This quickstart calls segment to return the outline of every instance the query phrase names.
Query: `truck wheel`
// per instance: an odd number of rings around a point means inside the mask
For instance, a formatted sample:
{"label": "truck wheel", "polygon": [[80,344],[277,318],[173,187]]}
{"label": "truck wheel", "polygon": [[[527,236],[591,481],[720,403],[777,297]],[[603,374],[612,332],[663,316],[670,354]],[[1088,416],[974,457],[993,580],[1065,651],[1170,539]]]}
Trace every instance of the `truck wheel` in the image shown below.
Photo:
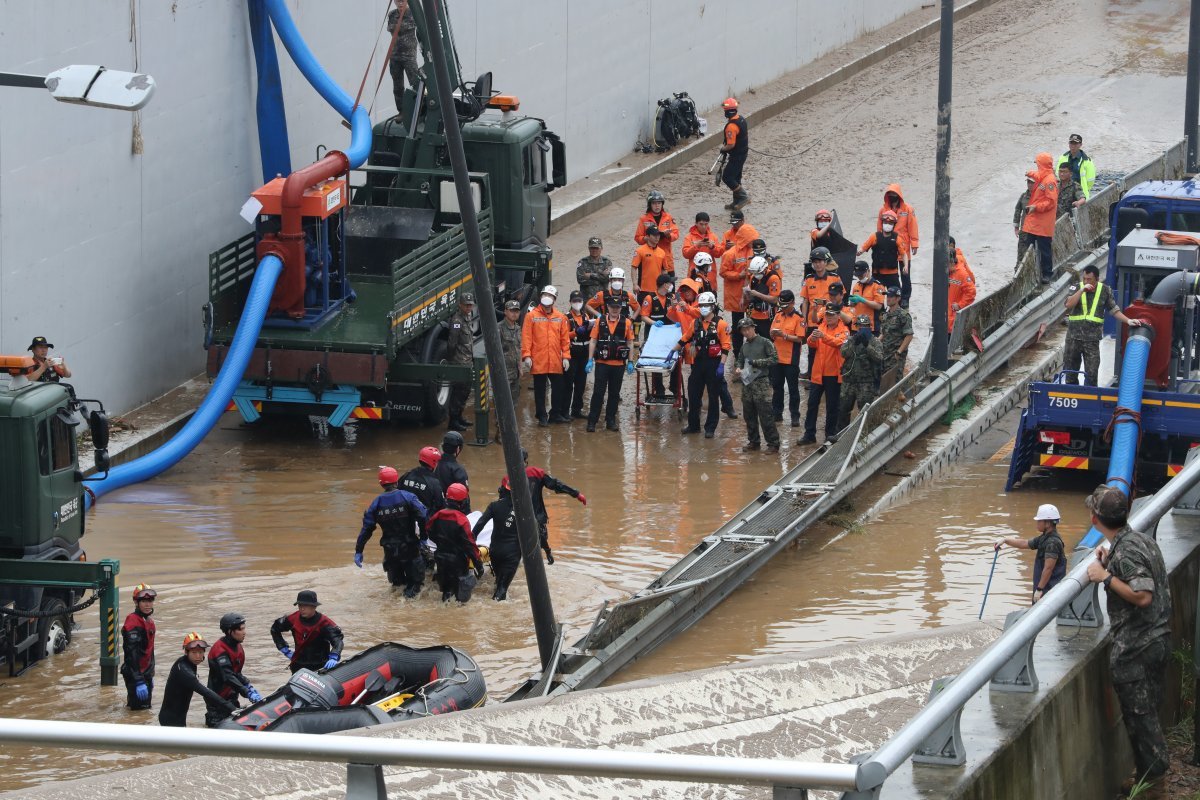
{"label": "truck wheel", "polygon": [[[450,395],[450,384],[446,381],[431,381],[426,384],[424,391],[423,414],[422,423],[427,426],[439,425],[446,420]],[[446,329],[439,324],[426,337],[422,351],[421,363],[430,364],[439,364],[444,361],[446,353]]]}
{"label": "truck wheel", "polygon": [[38,625],[38,641],[36,659],[40,660],[62,653],[71,642],[71,622],[62,598],[48,597],[43,599],[40,609],[41,613],[50,615],[40,619]]}

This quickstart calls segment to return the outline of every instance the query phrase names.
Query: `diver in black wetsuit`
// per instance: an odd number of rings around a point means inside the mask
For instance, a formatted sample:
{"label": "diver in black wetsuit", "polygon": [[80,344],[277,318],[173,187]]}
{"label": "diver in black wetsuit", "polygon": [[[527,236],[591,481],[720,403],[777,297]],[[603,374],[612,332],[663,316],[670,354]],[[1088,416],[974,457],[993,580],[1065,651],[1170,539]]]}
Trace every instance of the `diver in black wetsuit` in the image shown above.
{"label": "diver in black wetsuit", "polygon": [[[545,552],[546,563],[551,565],[555,563],[548,537],[548,523],[549,519],[544,499],[544,490],[549,489],[555,493],[568,494],[586,506],[588,501],[583,493],[557,479],[541,468],[526,465],[526,470],[535,516],[539,526],[539,536],[541,549]],[[522,448],[522,460],[527,464],[528,460],[528,451]],[[510,488],[507,474],[502,481],[502,488]]]}
{"label": "diver in black wetsuit", "polygon": [[186,727],[186,721],[192,695],[198,693],[211,705],[225,708],[226,713],[232,713],[237,707],[200,682],[197,672],[198,665],[204,661],[208,645],[197,632],[191,632],[184,637],[183,644],[184,655],[175,661],[170,670],[163,694],[158,718],[161,726]]}
{"label": "diver in black wetsuit", "polygon": [[508,589],[520,564],[521,558],[521,548],[517,533],[516,520],[511,493],[507,486],[500,486],[499,497],[485,508],[473,529],[473,534],[476,538],[490,520],[493,525],[491,542],[489,548],[491,566],[496,582],[492,600],[501,601],[506,599]]}

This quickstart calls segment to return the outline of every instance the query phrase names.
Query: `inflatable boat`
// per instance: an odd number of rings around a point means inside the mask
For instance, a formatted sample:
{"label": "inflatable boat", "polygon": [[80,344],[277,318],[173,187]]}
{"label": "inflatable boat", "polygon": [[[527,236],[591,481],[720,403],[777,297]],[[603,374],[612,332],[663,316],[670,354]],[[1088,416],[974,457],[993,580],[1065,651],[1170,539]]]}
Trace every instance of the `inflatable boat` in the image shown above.
{"label": "inflatable boat", "polygon": [[449,646],[414,648],[391,642],[376,645],[327,670],[315,671],[304,669],[297,671],[286,684],[259,702],[235,712],[217,727],[228,729],[274,731],[323,734],[458,711],[483,705],[486,698],[486,685],[477,664],[467,655]]}

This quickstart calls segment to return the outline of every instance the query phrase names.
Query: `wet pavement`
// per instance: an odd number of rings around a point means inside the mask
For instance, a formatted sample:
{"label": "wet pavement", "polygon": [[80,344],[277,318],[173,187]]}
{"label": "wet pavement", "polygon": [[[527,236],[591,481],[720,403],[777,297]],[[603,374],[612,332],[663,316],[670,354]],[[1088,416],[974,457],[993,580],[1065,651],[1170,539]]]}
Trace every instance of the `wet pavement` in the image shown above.
{"label": "wet pavement", "polygon": [[[535,670],[536,652],[523,578],[518,577],[506,603],[491,603],[489,577],[468,606],[441,605],[430,592],[406,602],[386,583],[373,540],[367,568],[358,571],[350,561],[361,514],[376,492],[377,465],[413,466],[418,448],[439,441],[441,432],[364,425],[329,434],[301,420],[244,427],[230,414],[196,451],[166,475],[104,498],[89,516],[85,543],[91,558],[120,558],[125,588],[145,580],[158,588],[159,675],[164,677],[185,632],[196,629],[212,642],[220,614],[235,609],[249,617],[247,675],[263,691],[286,680],[286,663],[269,642],[270,620],[289,611],[297,589],[313,588],[345,631],[348,654],[383,640],[458,646],[478,659],[496,701]],[[1185,4],[1158,2],[1138,10],[1136,25],[1122,4],[1008,0],[967,20],[958,33],[962,57],[956,67],[954,228],[984,291],[998,286],[1012,270],[1011,211],[1027,162],[1039,149],[1060,150],[1067,133],[1080,128],[1102,168],[1137,166],[1173,139],[1183,104],[1165,102],[1183,91],[1175,60],[1186,34],[1173,21]],[[1029,520],[1039,502],[1058,502],[1065,512],[1069,541],[1082,532],[1071,513],[1089,482],[1064,480],[1002,496],[1006,465],[981,452],[976,460],[869,524],[847,530],[832,524],[810,532],[691,630],[618,676],[623,680],[966,621],[977,615],[996,537],[1033,533]],[[584,433],[582,422],[544,429],[533,426],[528,391],[521,402],[522,435],[531,461],[588,495],[586,508],[565,495],[547,498],[556,563],[548,569],[556,610],[572,641],[584,632],[602,602],[642,587],[803,456],[789,427],[781,455],[741,454],[744,427],[723,418],[716,440],[680,436],[673,411],[654,408],[635,420],[632,387],[627,385],[621,412],[622,433]],[[785,285],[794,286],[807,250],[808,221],[817,206],[836,207],[851,239],[864,238],[884,184],[900,179],[924,226],[914,307],[921,327],[932,245],[933,43],[926,42],[752,131],[752,144],[767,152],[789,153],[812,144],[810,154],[786,161],[752,160],[746,176],[755,199],[749,217],[785,261]],[[0,682],[0,715],[116,722],[152,722],[152,716],[123,710],[124,689],[98,687],[96,614],[87,610],[69,652],[17,679]],[[35,752],[6,747],[0,754],[0,790],[149,762],[119,754]],[[615,262],[624,263],[642,200],[631,196],[561,233],[555,240],[560,276],[569,271],[590,234],[604,235]],[[677,220],[687,223],[701,207],[716,214],[724,201],[698,160],[659,183]],[[1026,599],[1033,559],[1006,550],[999,560],[985,619],[999,620]],[[503,473],[499,448],[466,449],[476,508],[490,499]],[[1131,110],[1134,96],[1163,110],[1143,120]],[[1165,56],[1132,58],[1150,35]],[[905,90],[881,97],[880,85],[890,80]],[[1072,34],[1050,40],[1053,26]]]}

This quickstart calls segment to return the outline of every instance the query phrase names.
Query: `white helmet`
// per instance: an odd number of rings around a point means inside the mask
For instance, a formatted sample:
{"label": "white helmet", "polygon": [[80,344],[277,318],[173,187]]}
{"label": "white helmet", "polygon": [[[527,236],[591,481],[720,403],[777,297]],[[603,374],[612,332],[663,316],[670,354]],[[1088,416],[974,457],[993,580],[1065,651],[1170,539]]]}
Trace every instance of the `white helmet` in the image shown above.
{"label": "white helmet", "polygon": [[626,276],[623,268],[615,267],[610,270],[610,274],[609,281],[618,280],[624,280]]}
{"label": "white helmet", "polygon": [[701,251],[696,254],[693,259],[693,263],[696,267],[706,271],[715,262],[709,253]]}
{"label": "white helmet", "polygon": [[1041,504],[1035,515],[1035,521],[1057,521],[1062,518],[1057,507],[1051,504]]}
{"label": "white helmet", "polygon": [[714,293],[710,292],[704,292],[699,295],[697,302],[698,305],[715,305],[717,301]]}
{"label": "white helmet", "polygon": [[558,295],[558,291],[556,287],[552,285],[547,285],[542,289],[541,295],[548,295],[556,299]]}
{"label": "white helmet", "polygon": [[768,264],[767,259],[761,256],[755,256],[750,261],[748,269],[750,274],[755,275],[761,275],[766,271]]}

